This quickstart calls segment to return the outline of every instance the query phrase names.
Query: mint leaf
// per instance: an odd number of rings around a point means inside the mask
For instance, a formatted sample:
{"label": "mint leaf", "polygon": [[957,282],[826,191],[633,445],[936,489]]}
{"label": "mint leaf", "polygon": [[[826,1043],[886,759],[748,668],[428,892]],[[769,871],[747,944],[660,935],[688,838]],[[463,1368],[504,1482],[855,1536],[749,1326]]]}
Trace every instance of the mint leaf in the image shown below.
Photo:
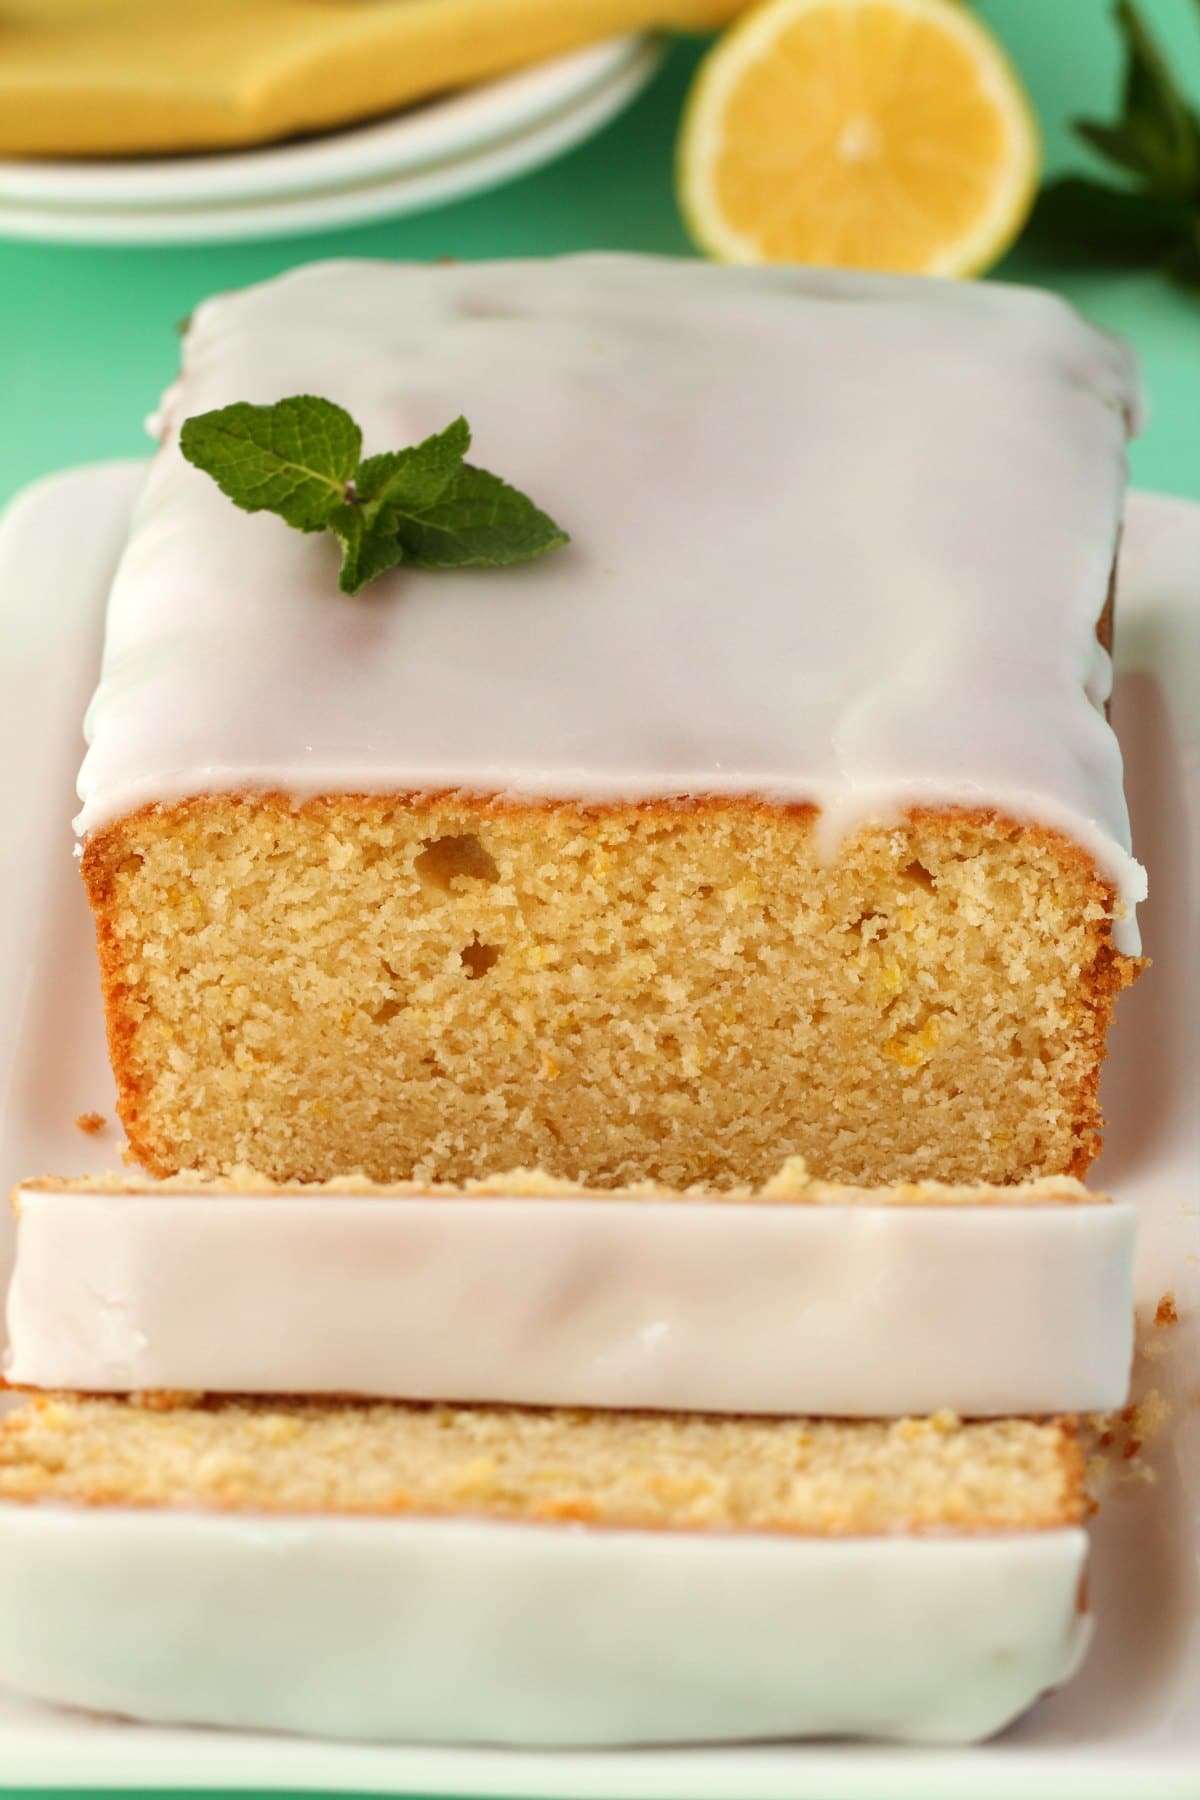
{"label": "mint leaf", "polygon": [[535,558],[570,541],[567,535],[523,494],[486,470],[464,463],[436,499],[420,506],[411,502],[394,504],[396,531],[404,551],[404,561],[428,569],[462,566],[504,566]]}
{"label": "mint leaf", "polygon": [[1055,238],[1057,242],[1110,260],[1141,262],[1166,255],[1188,231],[1193,213],[1186,201],[1116,188],[1086,177],[1069,176],[1048,184],[1039,195],[1030,224],[1035,232]]}
{"label": "mint leaf", "polygon": [[386,511],[386,527],[398,536],[405,562],[425,568],[511,564],[535,557],[567,541],[566,535],[524,495],[493,474],[462,461],[471,441],[468,423],[460,417],[441,433],[408,450],[374,457],[363,463],[355,482],[356,496],[370,514],[373,505]]}
{"label": "mint leaf", "polygon": [[437,500],[461,467],[463,455],[471,439],[466,420],[460,417],[444,430],[403,451],[380,454],[362,461],[356,472],[351,500],[330,515],[329,526],[338,538],[344,551],[339,583],[344,593],[356,593],[369,582],[407,558],[398,530],[394,503],[402,501],[409,507],[427,506]]}
{"label": "mint leaf", "polygon": [[405,563],[425,569],[509,565],[533,558],[569,541],[564,532],[526,496],[496,476],[463,461],[472,437],[464,417],[414,446],[360,460],[361,431],[348,414],[326,399],[297,395],[270,406],[234,405],[184,421],[179,440],[184,457],[212,477],[233,502],[248,511],[271,510],[303,531],[330,530],[342,549],[339,587],[351,595],[388,570]]}
{"label": "mint leaf", "polygon": [[301,531],[325,529],[333,510],[344,503],[361,453],[361,433],[350,415],[330,401],[312,396],[294,396],[264,407],[241,402],[185,420],[180,432],[180,450],[187,460],[210,475],[228,498],[245,511],[270,510]]}
{"label": "mint leaf", "polygon": [[1130,0],[1117,0],[1116,20],[1125,42],[1126,62],[1121,119],[1111,124],[1086,120],[1076,121],[1076,131],[1104,156],[1140,178],[1156,194],[1200,199],[1200,123],[1150,30]]}
{"label": "mint leaf", "polygon": [[1040,195],[1030,223],[1034,233],[1085,252],[1114,260],[1159,267],[1181,285],[1200,288],[1200,119],[1132,0],[1116,0],[1115,17],[1124,40],[1126,57],[1121,116],[1115,122],[1075,121],[1075,129],[1087,143],[1136,179],[1136,184],[1120,188],[1082,175],[1049,182]]}
{"label": "mint leaf", "polygon": [[470,428],[461,416],[442,432],[431,436],[409,449],[374,456],[361,463],[355,478],[355,495],[361,503],[427,505],[437,499],[460,468],[471,440]]}
{"label": "mint leaf", "polygon": [[1174,283],[1200,296],[1200,218],[1198,218],[1189,237],[1179,244],[1168,259],[1165,270]]}
{"label": "mint leaf", "polygon": [[351,595],[358,593],[367,584],[404,560],[403,547],[388,518],[375,522],[369,521],[361,507],[349,503],[335,509],[328,519],[328,526],[343,548],[339,584],[342,592]]}

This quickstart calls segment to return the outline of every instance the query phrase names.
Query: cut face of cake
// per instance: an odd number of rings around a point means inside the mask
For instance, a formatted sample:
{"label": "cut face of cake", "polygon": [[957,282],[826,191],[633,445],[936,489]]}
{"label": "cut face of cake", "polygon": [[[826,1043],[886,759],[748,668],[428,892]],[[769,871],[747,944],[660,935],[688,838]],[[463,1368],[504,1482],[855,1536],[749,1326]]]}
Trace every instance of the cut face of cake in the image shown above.
{"label": "cut face of cake", "polygon": [[737,1413],[888,1417],[949,1408],[968,1417],[1110,1411],[1125,1405],[1132,1352],[1134,1212],[1064,1179],[1004,1188],[919,1187],[864,1190],[825,1186],[788,1167],[760,1193],[587,1192],[521,1172],[461,1189],[378,1189],[362,1180],[280,1188],[248,1176],[211,1185],[183,1175],[161,1184],[118,1178],[26,1184],[16,1192],[17,1238],[5,1373],[12,1386],[92,1392],[313,1394]]}
{"label": "cut face of cake", "polygon": [[1078,1666],[1089,1634],[1080,1588],[1086,1555],[1081,1457],[1068,1424],[1015,1421],[962,1425],[949,1416],[875,1424],[229,1401],[162,1410],[52,1397],[11,1416],[0,1430],[0,1679],[29,1694],[142,1718],[374,1738],[588,1744],[850,1734],[961,1742],[993,1733]]}
{"label": "cut face of cake", "polygon": [[[1135,968],[1141,872],[1131,858],[1118,746],[1104,714],[1112,668],[1097,631],[1112,578],[1136,385],[1127,353],[1050,296],[1006,288],[593,257],[466,267],[322,264],[199,307],[159,420],[161,440],[111,600],[102,680],[90,717],[80,820],[122,1116],[135,1155],[155,1174],[251,1164],[276,1178],[462,1179],[535,1164],[600,1185],[762,1182],[788,1153],[830,1180],[1014,1180],[1085,1170],[1099,1143],[1098,1079],[1112,1000]],[[353,600],[338,592],[335,546],[235,508],[177,448],[183,419],[235,401],[266,403],[296,392],[329,396],[360,420],[368,453],[418,441],[466,413],[478,460],[536,498],[572,538],[544,561],[506,570],[396,570]]]}

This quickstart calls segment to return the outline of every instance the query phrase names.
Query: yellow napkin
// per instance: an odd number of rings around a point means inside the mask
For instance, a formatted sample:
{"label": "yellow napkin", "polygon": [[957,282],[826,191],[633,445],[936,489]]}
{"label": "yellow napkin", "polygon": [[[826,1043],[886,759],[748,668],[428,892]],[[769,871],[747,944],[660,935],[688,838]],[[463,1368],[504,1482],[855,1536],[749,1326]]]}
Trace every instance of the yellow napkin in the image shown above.
{"label": "yellow napkin", "polygon": [[644,28],[706,29],[719,25],[741,9],[746,0],[0,0],[0,155],[80,156],[171,152],[261,142],[357,120],[619,33]]}

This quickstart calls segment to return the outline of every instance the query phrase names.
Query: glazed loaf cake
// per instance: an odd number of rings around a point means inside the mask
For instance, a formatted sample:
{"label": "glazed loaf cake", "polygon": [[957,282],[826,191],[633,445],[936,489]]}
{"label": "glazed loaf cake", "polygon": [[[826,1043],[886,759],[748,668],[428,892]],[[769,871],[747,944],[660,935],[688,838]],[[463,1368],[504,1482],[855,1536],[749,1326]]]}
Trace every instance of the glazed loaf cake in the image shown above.
{"label": "glazed loaf cake", "polygon": [[[135,1155],[155,1174],[252,1164],[275,1178],[463,1179],[522,1164],[596,1183],[758,1184],[790,1153],[830,1180],[1016,1180],[1085,1170],[1099,1143],[1098,1079],[1112,1000],[1135,968],[1141,872],[1131,856],[1118,746],[1104,714],[1112,667],[1097,631],[1114,567],[1136,383],[1127,353],[1046,293],[613,256],[473,266],[317,265],[199,307],[159,420],[160,444],[115,585],[81,785],[84,874],[94,909],[121,1114]],[[177,448],[184,418],[233,401],[268,402],[298,391],[327,395],[355,414],[369,452],[415,441],[467,413],[478,459],[533,495],[572,534],[570,546],[519,570],[395,571],[354,601],[338,593],[333,544],[236,511]]]}
{"label": "glazed loaf cake", "polygon": [[164,1409],[54,1397],[28,1405],[0,1429],[0,1680],[39,1697],[151,1719],[373,1738],[594,1744],[847,1734],[963,1742],[995,1731],[1077,1667],[1090,1630],[1081,1602],[1086,1546],[1081,1456],[1069,1424],[1014,1421],[964,1425],[948,1415],[890,1423],[726,1420],[584,1413],[226,1401]]}

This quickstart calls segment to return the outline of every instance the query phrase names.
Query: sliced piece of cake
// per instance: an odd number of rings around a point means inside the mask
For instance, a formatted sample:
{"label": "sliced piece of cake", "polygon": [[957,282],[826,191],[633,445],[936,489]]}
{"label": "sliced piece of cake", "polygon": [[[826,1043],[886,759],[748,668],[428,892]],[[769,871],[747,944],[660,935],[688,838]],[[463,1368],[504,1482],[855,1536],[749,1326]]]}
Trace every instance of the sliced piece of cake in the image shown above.
{"label": "sliced piece of cake", "polygon": [[[1112,673],[1101,624],[1112,577],[1137,386],[1129,354],[1050,295],[1017,289],[622,257],[469,266],[317,265],[199,307],[159,420],[160,444],[112,595],[78,821],[98,937],[120,1109],[135,1154],[154,1173],[253,1164],[275,1177],[463,1178],[534,1164],[601,1185],[761,1182],[791,1152],[830,1180],[1017,1179],[1085,1170],[1099,1143],[1098,1079],[1112,999],[1134,970],[1141,871],[1131,858],[1118,746],[1104,714]],[[353,600],[338,592],[335,544],[236,508],[178,449],[184,419],[235,402],[267,403],[298,392],[326,396],[354,414],[370,453],[417,442],[466,413],[478,461],[530,494],[571,534],[570,545],[519,569],[396,569]]]}
{"label": "sliced piece of cake", "polygon": [[1086,1554],[1081,1458],[1068,1424],[1010,1421],[962,1426],[949,1415],[888,1425],[234,1401],[154,1411],[123,1402],[54,1398],[25,1407],[0,1428],[0,1680],[41,1698],[149,1719],[383,1739],[593,1744],[846,1734],[961,1742],[993,1733],[1077,1667],[1088,1637],[1081,1584]]}
{"label": "sliced piece of cake", "polygon": [[382,1189],[354,1179],[317,1187],[277,1187],[248,1175],[212,1185],[184,1176],[159,1184],[127,1178],[25,1183],[15,1194],[18,1246],[8,1308],[10,1384],[100,1392],[294,1393],[876,1418],[949,1408],[970,1417],[1114,1410],[1125,1405],[1132,1352],[1134,1209],[1090,1194],[1069,1178],[1007,1188],[920,1186],[866,1190],[817,1184],[791,1165],[761,1191],[680,1194],[656,1188],[599,1193],[524,1172],[456,1189]]}

